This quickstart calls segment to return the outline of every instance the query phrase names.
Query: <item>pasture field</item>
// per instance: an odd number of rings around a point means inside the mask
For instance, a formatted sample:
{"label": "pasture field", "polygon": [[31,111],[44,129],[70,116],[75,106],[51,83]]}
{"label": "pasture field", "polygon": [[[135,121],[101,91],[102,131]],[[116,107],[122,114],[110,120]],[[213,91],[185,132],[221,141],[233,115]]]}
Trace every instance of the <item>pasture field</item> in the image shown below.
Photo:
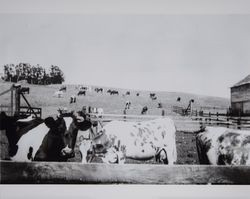
{"label": "pasture field", "polygon": [[[68,110],[81,110],[83,106],[102,107],[105,113],[114,114],[123,114],[123,109],[124,111],[126,101],[131,101],[131,106],[127,113],[128,114],[140,115],[141,111],[144,106],[148,106],[148,115],[161,115],[163,108],[166,115],[178,117],[172,110],[172,106],[178,106],[187,107],[190,99],[194,99],[194,109],[198,110],[203,107],[214,109],[213,107],[219,108],[221,110],[226,110],[229,106],[229,99],[214,97],[203,96],[185,93],[169,92],[156,92],[157,100],[150,99],[149,95],[153,91],[139,91],[124,89],[115,89],[119,91],[119,95],[109,95],[106,91],[114,88],[104,88],[104,93],[96,93],[93,87],[91,92],[87,91],[85,96],[77,96],[76,103],[70,104],[70,96],[76,95],[78,91],[76,85],[67,85],[67,91],[61,99],[53,96],[56,90],[57,92],[62,85],[51,85],[45,86],[24,84],[23,87],[30,87],[30,94],[25,95],[32,107],[38,107],[42,108],[42,117],[45,118],[48,116],[57,114],[58,108],[67,107]],[[198,124],[185,124],[180,122],[176,124],[177,130],[176,139],[178,159],[176,164],[198,164],[198,159],[196,151],[195,138],[193,131],[199,127]],[[0,104],[5,105],[10,105],[10,94],[7,94],[0,97]],[[12,83],[0,82],[0,93],[10,88],[11,84]],[[78,149],[76,149],[76,157],[69,160],[79,162],[81,159]],[[134,160],[128,160],[128,163],[142,163]],[[158,108],[158,103],[162,103],[162,109]],[[130,91],[130,95],[125,95],[126,91]],[[181,97],[181,101],[177,102],[177,97]],[[21,100],[21,104],[26,106],[23,100]],[[154,161],[152,160],[146,163],[154,163]],[[137,92],[141,95],[136,96]],[[182,119],[180,116],[179,121]]]}

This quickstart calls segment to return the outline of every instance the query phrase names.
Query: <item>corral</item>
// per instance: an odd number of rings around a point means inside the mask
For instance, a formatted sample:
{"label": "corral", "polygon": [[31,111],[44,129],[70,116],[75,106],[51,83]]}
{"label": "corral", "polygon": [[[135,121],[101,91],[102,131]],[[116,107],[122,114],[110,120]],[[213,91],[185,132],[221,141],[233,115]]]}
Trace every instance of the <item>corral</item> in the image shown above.
{"label": "corral", "polygon": [[[1,183],[60,183],[88,183],[93,184],[98,183],[109,184],[118,183],[141,184],[205,184],[209,183],[216,184],[250,184],[249,177],[250,170],[248,166],[230,167],[218,166],[199,166],[195,143],[195,131],[199,130],[201,121],[198,117],[193,118],[180,116],[172,111],[172,104],[180,105],[176,101],[178,94],[172,96],[172,101],[164,95],[157,94],[164,107],[161,109],[157,109],[157,103],[144,97],[149,95],[141,93],[138,97],[133,91],[129,97],[118,96],[102,95],[95,93],[87,93],[86,97],[80,97],[76,104],[70,105],[67,97],[51,100],[53,93],[57,88],[50,86],[44,87],[36,86],[35,93],[31,98],[31,104],[42,106],[44,117],[53,114],[57,112],[58,107],[66,107],[78,110],[83,106],[103,107],[107,114],[97,120],[105,122],[112,120],[118,117],[122,120],[132,120],[151,119],[157,117],[162,117],[162,110],[165,110],[166,115],[171,116],[175,121],[177,129],[176,137],[177,149],[177,165],[173,166],[155,165],[155,161],[140,162],[132,160],[128,160],[125,165],[111,165],[101,164],[99,159],[90,164],[80,164],[81,159],[80,155],[76,147],[76,156],[66,163],[51,163],[43,162],[21,163],[15,163],[7,161],[1,161]],[[149,114],[142,117],[138,115],[143,104],[147,104],[150,108]],[[128,98],[132,103],[132,107],[125,116],[122,112],[125,102]],[[72,88],[67,90],[66,97],[76,93]],[[202,122],[212,123],[211,114],[209,119]],[[199,106],[204,106],[210,104],[205,101]],[[218,106],[218,104],[209,102],[214,106]],[[42,95],[43,92],[48,92],[46,96]],[[224,100],[221,104],[226,108]],[[215,116],[215,122],[220,119]],[[226,125],[231,125],[227,121]]]}

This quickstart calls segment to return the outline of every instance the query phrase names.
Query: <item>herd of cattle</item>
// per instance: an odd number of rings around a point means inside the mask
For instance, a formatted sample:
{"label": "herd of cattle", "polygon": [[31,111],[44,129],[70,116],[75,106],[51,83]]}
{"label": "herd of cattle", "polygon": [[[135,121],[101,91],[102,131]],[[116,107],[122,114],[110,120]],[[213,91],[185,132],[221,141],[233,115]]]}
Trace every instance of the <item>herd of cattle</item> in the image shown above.
{"label": "herd of cattle", "polygon": [[[64,113],[60,111],[56,117],[47,117],[46,119],[18,120],[18,118],[7,116],[4,111],[0,113],[0,125],[1,133],[6,135],[8,143],[8,153],[1,159],[9,159],[13,161],[65,161],[75,156],[77,136],[80,132],[89,135],[81,141],[79,148],[82,158],[82,163],[89,163],[96,157],[100,157],[104,163],[114,163],[123,164],[127,158],[138,160],[147,160],[155,158],[157,162],[171,165],[175,164],[177,160],[176,139],[176,129],[174,121],[170,118],[166,117],[148,121],[138,122],[112,121],[103,126],[94,128],[101,124],[97,121],[93,121],[85,114],[81,111],[77,112],[73,111]],[[250,165],[250,130],[239,130],[220,127],[207,126],[200,129],[196,136],[196,146],[200,164],[225,165]],[[97,132],[93,129],[99,129]]]}
{"label": "herd of cattle", "polygon": [[[71,96],[70,99],[70,103],[75,103],[76,101],[76,96],[86,96],[87,92],[91,92],[92,90],[92,88],[87,86],[80,86],[75,88],[77,90],[76,94]],[[55,97],[62,98],[64,94],[67,90],[67,88],[66,86],[62,86],[57,92],[56,90],[53,96]],[[106,93],[110,94],[111,95],[119,95],[119,91],[118,91],[114,89],[107,89]],[[94,90],[96,93],[100,93],[103,94],[104,90],[105,92],[104,88],[99,87],[95,87]],[[150,93],[149,96],[152,100],[156,100],[157,98],[156,93]],[[126,92],[122,94],[122,96],[131,95],[131,93],[130,91],[126,91]],[[138,92],[137,91],[136,96],[140,96],[140,93]]]}
{"label": "herd of cattle", "polygon": [[[92,90],[92,88],[87,86],[77,86],[79,87],[75,87],[75,88],[77,91],[75,95],[71,95],[70,97],[69,104],[76,103],[77,99],[77,97],[82,96],[86,96],[87,92],[91,92]],[[62,86],[59,90],[54,93],[54,97],[61,98],[62,98],[64,94],[67,90],[67,88],[66,86]],[[119,95],[119,91],[112,89],[107,89],[107,91],[106,92],[111,95]],[[130,102],[129,100],[125,102],[124,113],[125,115],[127,111],[131,106],[131,100]],[[103,94],[104,90],[105,92],[104,88],[99,87],[95,87],[93,90],[97,93],[99,93]],[[147,114],[148,108],[147,106],[143,106],[141,110],[140,114],[143,115]],[[156,100],[157,98],[156,93],[149,93],[149,98],[153,100]],[[124,96],[122,97],[131,95],[131,93],[130,91],[127,91],[121,95]],[[103,110],[99,111],[100,110],[95,110],[97,111],[92,112],[100,115],[103,114]],[[160,101],[157,108],[162,108],[162,104]],[[140,94],[139,92],[135,92],[137,93],[135,94],[137,97],[141,95]]]}

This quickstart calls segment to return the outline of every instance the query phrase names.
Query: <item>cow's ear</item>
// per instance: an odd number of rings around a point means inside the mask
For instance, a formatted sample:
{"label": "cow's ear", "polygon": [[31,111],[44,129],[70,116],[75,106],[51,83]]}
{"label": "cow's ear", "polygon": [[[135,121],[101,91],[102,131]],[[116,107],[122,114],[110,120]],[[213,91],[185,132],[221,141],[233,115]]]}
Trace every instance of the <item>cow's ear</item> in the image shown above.
{"label": "cow's ear", "polygon": [[56,123],[56,122],[53,117],[49,117],[45,119],[44,122],[48,128],[52,128],[55,127]]}
{"label": "cow's ear", "polygon": [[90,121],[86,120],[85,120],[81,122],[77,121],[77,125],[78,129],[83,130],[81,131],[85,131],[89,129],[90,127],[91,129],[92,123]]}

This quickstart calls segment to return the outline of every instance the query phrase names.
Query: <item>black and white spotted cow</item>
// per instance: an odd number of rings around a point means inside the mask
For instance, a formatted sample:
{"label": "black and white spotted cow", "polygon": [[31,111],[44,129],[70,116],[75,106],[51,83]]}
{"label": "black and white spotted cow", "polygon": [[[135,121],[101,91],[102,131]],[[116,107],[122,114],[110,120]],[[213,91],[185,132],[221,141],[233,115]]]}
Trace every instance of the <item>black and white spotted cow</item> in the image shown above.
{"label": "black and white spotted cow", "polygon": [[130,95],[130,91],[128,91],[127,90],[126,95]]}
{"label": "black and white spotted cow", "polygon": [[5,153],[4,157],[0,157],[4,159],[8,159],[12,156],[15,155],[18,149],[17,145],[16,145],[21,136],[26,133],[30,130],[34,128],[42,122],[42,120],[38,118],[33,118],[32,115],[28,117],[23,119],[19,119],[19,117],[15,116],[7,116],[5,112],[1,112],[0,115],[0,125],[1,135],[5,143],[4,144],[6,148],[7,149],[3,149],[7,152]]}
{"label": "black and white spotted cow", "polygon": [[82,162],[86,163],[89,158],[88,154],[91,154],[93,158],[93,156],[101,156],[104,163],[116,163],[123,164],[127,158],[139,160],[148,160],[156,157],[156,162],[161,162],[165,164],[173,165],[177,159],[176,144],[175,136],[176,130],[173,120],[169,118],[160,118],[155,120],[140,122],[132,122],[116,121],[112,121],[105,125],[95,138],[90,141],[86,141],[81,144],[79,148],[82,155]]}
{"label": "black and white spotted cow", "polygon": [[80,90],[77,94],[77,96],[81,96],[82,95],[86,96],[86,90]]}
{"label": "black and white spotted cow", "polygon": [[46,118],[41,124],[30,130],[23,135],[21,137],[16,144],[17,148],[17,152],[11,158],[11,160],[16,161],[23,161],[27,162],[34,161],[67,161],[67,159],[74,156],[74,149],[78,132],[78,130],[85,130],[89,129],[92,125],[90,121],[84,120],[84,118],[74,113],[69,114],[61,115],[56,118],[50,117]]}
{"label": "black and white spotted cow", "polygon": [[94,89],[97,93],[101,92],[99,93],[103,93],[103,88],[96,88]]}
{"label": "black and white spotted cow", "polygon": [[146,106],[144,106],[141,111],[142,116],[143,115],[147,113],[148,109],[148,107]]}
{"label": "black and white spotted cow", "polygon": [[250,130],[241,130],[231,129],[223,127],[215,127],[209,126],[204,129],[204,131],[197,134],[196,139],[196,143],[199,160],[200,164],[223,165],[250,165]]}
{"label": "black and white spotted cow", "polygon": [[60,87],[59,91],[67,92],[65,91],[67,91],[67,87],[65,86],[61,86],[63,87]]}

